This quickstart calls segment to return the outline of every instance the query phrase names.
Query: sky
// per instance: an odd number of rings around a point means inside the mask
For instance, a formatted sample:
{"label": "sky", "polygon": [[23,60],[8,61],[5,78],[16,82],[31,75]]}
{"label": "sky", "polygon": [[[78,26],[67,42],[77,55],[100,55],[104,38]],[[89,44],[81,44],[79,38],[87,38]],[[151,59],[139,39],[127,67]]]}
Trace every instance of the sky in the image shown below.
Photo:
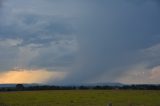
{"label": "sky", "polygon": [[0,0],[0,83],[36,83],[59,84],[70,84],[93,83],[97,83],[118,82],[128,84],[160,84],[160,12],[160,4],[159,0]]}

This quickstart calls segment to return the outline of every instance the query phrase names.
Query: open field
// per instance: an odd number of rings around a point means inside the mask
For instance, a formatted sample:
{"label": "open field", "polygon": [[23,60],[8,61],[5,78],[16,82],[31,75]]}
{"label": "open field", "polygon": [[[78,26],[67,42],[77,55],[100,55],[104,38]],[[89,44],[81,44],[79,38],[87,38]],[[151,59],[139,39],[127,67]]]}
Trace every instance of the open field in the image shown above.
{"label": "open field", "polygon": [[108,103],[113,103],[113,106],[160,106],[160,91],[144,91],[120,90],[53,90],[51,91],[34,91],[14,92],[1,92],[0,95],[0,106],[46,106],[107,106]]}

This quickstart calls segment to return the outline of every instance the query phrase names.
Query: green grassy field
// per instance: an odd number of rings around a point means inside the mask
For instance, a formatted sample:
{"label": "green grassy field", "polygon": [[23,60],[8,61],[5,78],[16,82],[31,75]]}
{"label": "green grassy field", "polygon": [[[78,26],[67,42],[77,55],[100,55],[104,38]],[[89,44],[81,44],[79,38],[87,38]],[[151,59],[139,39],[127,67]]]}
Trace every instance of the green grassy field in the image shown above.
{"label": "green grassy field", "polygon": [[145,91],[119,90],[55,90],[51,91],[36,91],[16,92],[1,92],[0,95],[0,106],[4,105],[9,106],[7,105],[20,106],[107,106],[108,103],[113,103],[113,106],[160,106],[160,91]]}

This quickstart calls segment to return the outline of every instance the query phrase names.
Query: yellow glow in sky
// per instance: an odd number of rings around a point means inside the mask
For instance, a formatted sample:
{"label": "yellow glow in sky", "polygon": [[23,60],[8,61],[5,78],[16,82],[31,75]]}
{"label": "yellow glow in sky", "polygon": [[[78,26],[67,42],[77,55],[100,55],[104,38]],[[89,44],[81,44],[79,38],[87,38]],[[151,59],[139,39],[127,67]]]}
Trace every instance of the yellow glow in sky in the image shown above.
{"label": "yellow glow in sky", "polygon": [[56,79],[62,79],[64,77],[64,73],[62,72],[58,72],[43,70],[30,70],[22,69],[24,70],[19,71],[21,70],[11,70],[4,72],[0,72],[0,82],[1,84],[6,83],[44,83],[50,80],[54,81]]}

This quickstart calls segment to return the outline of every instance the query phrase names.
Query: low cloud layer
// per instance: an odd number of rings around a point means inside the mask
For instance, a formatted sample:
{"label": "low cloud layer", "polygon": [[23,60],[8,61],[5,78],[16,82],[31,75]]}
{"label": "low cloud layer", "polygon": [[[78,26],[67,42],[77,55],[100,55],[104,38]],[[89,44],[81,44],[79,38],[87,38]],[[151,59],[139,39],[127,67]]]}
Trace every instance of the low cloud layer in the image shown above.
{"label": "low cloud layer", "polygon": [[147,65],[143,65],[145,64],[137,66],[136,66],[132,69],[128,70],[124,73],[123,74],[120,78],[119,78],[116,80],[127,84],[159,84],[160,78],[159,79],[160,71],[160,66],[156,66],[152,68],[147,68]]}

